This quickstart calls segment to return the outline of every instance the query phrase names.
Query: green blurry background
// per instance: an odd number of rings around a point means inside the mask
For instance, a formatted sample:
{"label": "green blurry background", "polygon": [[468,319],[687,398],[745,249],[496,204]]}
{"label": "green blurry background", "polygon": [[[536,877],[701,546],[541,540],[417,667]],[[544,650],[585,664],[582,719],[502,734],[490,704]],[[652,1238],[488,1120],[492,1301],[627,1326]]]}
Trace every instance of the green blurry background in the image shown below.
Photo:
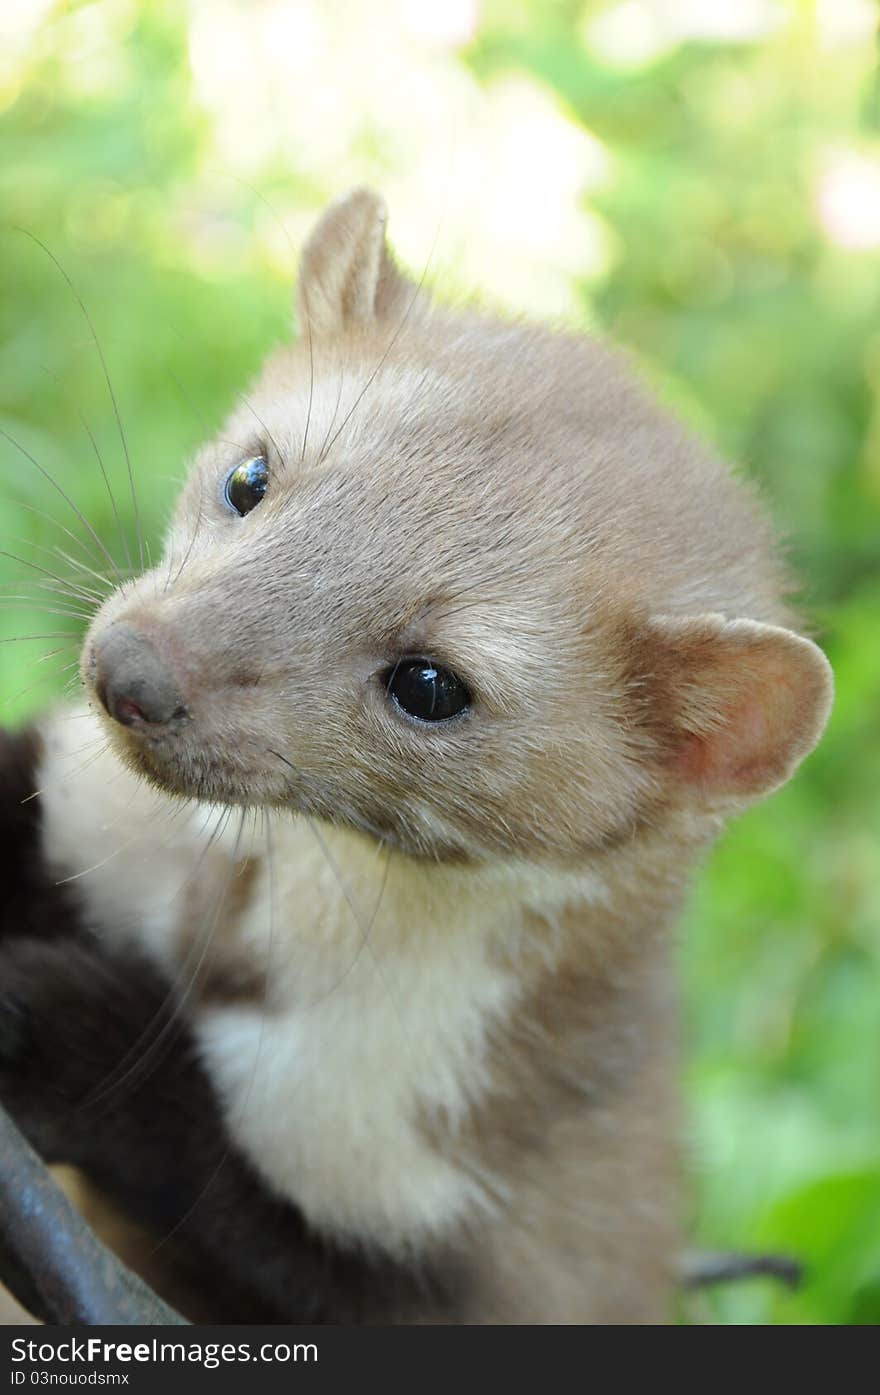
{"label": "green blurry background", "polygon": [[[880,124],[875,7],[869,0],[388,0],[103,0],[94,4],[18,0],[0,16],[0,412],[0,464],[4,548],[62,576],[72,569],[55,547],[99,568],[59,526],[83,537],[81,524],[18,448],[26,449],[71,495],[121,561],[124,552],[87,432],[92,431],[133,537],[122,446],[81,296],[107,357],[149,538],[155,547],[190,450],[216,427],[271,345],[288,333],[296,249],[317,208],[354,182],[373,182],[389,196],[392,238],[404,262],[448,299],[479,295],[487,305],[607,332],[631,347],[660,391],[760,482],[790,545],[809,610],[836,670],[840,694],[827,738],[792,786],[733,826],[696,889],[681,948],[687,991],[687,1071],[694,1234],[703,1246],[780,1249],[807,1259],[809,1280],[794,1296],[761,1279],[709,1295],[688,1310],[695,1321],[865,1323],[880,1321],[880,650]],[[74,635],[2,644],[2,721],[17,721],[64,687],[76,655]],[[29,610],[17,596],[41,591],[41,574],[2,557],[4,636],[49,635],[73,622]],[[34,237],[62,263],[75,293]]]}

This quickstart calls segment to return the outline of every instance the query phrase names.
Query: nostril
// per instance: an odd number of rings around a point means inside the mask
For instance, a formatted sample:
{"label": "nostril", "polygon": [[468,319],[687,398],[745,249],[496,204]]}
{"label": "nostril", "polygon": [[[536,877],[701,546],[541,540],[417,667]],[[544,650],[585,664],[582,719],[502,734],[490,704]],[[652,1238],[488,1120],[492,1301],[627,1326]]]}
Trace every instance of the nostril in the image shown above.
{"label": "nostril", "polygon": [[176,676],[153,642],[127,625],[120,623],[112,626],[96,640],[94,648],[94,685],[96,695],[110,716],[124,726],[137,727],[143,724],[163,725],[186,716],[187,710],[181,698]]}
{"label": "nostril", "polygon": [[122,698],[115,702],[111,715],[123,725],[132,726],[140,722],[148,720],[144,711],[139,705],[129,698]]}

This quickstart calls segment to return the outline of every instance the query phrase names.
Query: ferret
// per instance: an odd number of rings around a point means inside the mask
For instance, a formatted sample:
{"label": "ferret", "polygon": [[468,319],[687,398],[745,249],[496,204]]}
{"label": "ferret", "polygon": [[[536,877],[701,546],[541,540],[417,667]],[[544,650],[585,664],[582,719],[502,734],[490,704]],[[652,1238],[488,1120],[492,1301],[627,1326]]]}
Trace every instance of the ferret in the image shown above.
{"label": "ferret", "polygon": [[6,876],[18,899],[5,915],[0,1092],[45,1153],[81,1165],[137,1219],[168,1231],[217,1298],[210,1313],[221,1320],[405,1323],[652,1323],[670,1320],[683,1232],[674,928],[692,872],[729,817],[784,784],[820,738],[832,699],[831,669],[817,646],[799,633],[774,533],[753,491],[645,392],[621,354],[592,339],[433,305],[387,251],[383,200],[359,189],[326,210],[301,255],[297,341],[276,351],[217,438],[197,455],[167,535],[162,561],[111,593],[92,620],[81,655],[84,706],[53,712],[5,745]]}

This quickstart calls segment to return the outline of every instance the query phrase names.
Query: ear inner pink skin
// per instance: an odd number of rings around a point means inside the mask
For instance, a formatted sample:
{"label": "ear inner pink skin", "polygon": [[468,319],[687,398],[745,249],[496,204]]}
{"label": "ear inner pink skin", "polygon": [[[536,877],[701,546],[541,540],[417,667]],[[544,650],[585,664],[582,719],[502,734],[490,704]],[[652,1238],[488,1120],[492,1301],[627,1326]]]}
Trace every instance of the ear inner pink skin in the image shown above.
{"label": "ear inner pink skin", "polygon": [[659,618],[652,625],[652,636],[660,638],[665,703],[673,709],[672,767],[678,779],[706,801],[743,803],[767,793],[785,781],[820,737],[830,710],[833,684],[828,662],[814,644],[780,627],[711,615],[682,621]]}

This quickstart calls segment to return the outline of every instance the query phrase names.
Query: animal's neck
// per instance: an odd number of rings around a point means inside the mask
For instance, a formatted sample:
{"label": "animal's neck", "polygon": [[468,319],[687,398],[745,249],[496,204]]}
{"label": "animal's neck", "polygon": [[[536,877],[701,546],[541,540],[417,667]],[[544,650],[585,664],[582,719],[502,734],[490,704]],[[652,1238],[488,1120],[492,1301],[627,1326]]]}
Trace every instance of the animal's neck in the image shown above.
{"label": "animal's neck", "polygon": [[[222,963],[223,953],[252,954],[261,965],[270,954],[278,994],[329,991],[342,973],[349,978],[361,960],[385,970],[485,954],[489,962],[516,965],[521,975],[576,957],[587,966],[595,954],[605,956],[623,929],[631,943],[640,943],[642,926],[654,926],[675,911],[694,846],[705,840],[707,830],[683,828],[599,855],[593,863],[567,869],[519,861],[468,866],[413,859],[358,833],[282,813],[255,817],[181,806],[134,778],[106,748],[102,732],[89,713],[65,711],[47,726],[45,754],[38,773],[47,843],[61,876],[69,876],[111,934],[131,929],[172,968],[191,952],[193,937]],[[78,818],[70,820],[67,799],[74,777],[78,792]],[[85,762],[82,752],[105,749]]]}
{"label": "animal's neck", "polygon": [[[623,1090],[658,1042],[657,1026],[668,1014],[662,958],[663,899],[677,899],[679,878],[644,877],[641,904],[621,905],[608,875],[519,867],[455,868],[418,863],[378,848],[357,835],[274,819],[260,845],[247,851],[261,863],[249,905],[213,942],[214,983],[196,1015],[203,1051],[224,1100],[232,1129],[274,1187],[293,1196],[316,1225],[386,1246],[409,1248],[496,1207],[512,1164],[509,1128],[539,1137],[585,1095]],[[261,971],[237,1000],[234,993],[241,953]]]}

